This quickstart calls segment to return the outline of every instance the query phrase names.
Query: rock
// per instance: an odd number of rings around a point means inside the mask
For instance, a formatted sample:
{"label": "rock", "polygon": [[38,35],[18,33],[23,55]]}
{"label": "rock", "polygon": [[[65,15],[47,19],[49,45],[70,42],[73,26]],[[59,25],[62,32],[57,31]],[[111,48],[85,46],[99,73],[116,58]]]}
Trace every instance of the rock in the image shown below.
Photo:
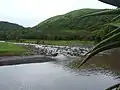
{"label": "rock", "polygon": [[55,54],[51,54],[51,56],[55,56],[54,57],[58,55],[58,53],[53,53]]}
{"label": "rock", "polygon": [[35,54],[33,55],[38,55],[53,56],[54,57],[58,55],[59,54],[61,54],[67,56],[80,56],[86,53],[89,49],[88,48],[84,48],[81,46],[62,46],[48,45],[41,45],[33,44],[35,45],[31,44],[33,45],[30,44],[29,45],[25,45],[27,49],[28,48],[32,54],[33,53]]}

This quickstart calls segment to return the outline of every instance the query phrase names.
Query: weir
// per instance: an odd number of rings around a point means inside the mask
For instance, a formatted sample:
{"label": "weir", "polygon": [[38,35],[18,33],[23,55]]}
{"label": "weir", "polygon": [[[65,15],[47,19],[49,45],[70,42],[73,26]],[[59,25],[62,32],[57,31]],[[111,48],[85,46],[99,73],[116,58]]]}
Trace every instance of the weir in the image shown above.
{"label": "weir", "polygon": [[[69,57],[79,57],[85,55],[89,50],[92,46],[92,45],[87,46],[87,47],[82,45],[80,46],[65,46],[49,45],[40,45],[36,44],[24,43],[12,43],[15,44],[21,45],[27,48],[31,53],[31,55],[27,56],[10,56],[0,57],[0,66],[12,65],[23,64],[36,63],[47,62],[54,61],[60,59],[58,60],[63,60]],[[10,41],[9,43],[11,43]]]}
{"label": "weir", "polygon": [[53,56],[53,57],[56,56],[60,55],[69,56],[81,56],[82,54],[82,56],[86,54],[89,50],[90,49],[94,46],[90,45],[85,46],[87,45],[73,46],[64,46],[50,45],[44,45],[30,44],[25,44],[23,43],[24,46],[30,50],[33,54],[38,55]]}

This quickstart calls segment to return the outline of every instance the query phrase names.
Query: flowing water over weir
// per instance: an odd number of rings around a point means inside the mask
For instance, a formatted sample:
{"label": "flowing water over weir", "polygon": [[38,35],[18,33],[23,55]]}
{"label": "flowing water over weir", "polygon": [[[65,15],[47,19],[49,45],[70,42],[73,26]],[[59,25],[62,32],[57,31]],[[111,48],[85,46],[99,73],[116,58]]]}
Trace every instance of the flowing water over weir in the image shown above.
{"label": "flowing water over weir", "polygon": [[15,43],[18,44],[22,44],[26,47],[32,52],[35,54],[39,55],[54,56],[62,55],[67,56],[80,56],[86,54],[92,46],[92,45],[83,46],[85,45],[76,46],[64,46],[50,45],[40,45],[36,44],[22,43]]}
{"label": "flowing water over weir", "polygon": [[[23,64],[36,63],[53,61],[60,60],[65,60],[69,58],[67,57],[73,57],[78,58],[76,57],[77,55],[80,59],[80,56],[82,56],[87,53],[88,49],[89,51],[90,46],[87,46],[87,48],[83,47],[83,45],[79,46],[63,46],[47,45],[42,45],[27,43],[12,43],[15,44],[21,45],[27,48],[28,49],[28,53],[27,51],[24,57],[24,54],[23,56],[19,56],[15,57],[16,56],[8,57],[9,56],[5,57],[0,57],[0,66],[9,65]],[[7,42],[10,43],[12,42]]]}

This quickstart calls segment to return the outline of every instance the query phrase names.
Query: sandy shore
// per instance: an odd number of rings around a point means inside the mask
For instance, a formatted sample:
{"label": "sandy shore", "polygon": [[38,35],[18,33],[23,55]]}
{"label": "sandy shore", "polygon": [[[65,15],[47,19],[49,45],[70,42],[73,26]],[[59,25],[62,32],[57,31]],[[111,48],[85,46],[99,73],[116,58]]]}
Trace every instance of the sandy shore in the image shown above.
{"label": "sandy shore", "polygon": [[6,57],[8,56],[2,57],[0,57],[0,66],[11,65],[23,64],[32,63],[36,63],[45,62],[52,61],[56,60],[49,57],[40,55],[35,55],[33,56],[12,56],[8,57],[10,56]]}

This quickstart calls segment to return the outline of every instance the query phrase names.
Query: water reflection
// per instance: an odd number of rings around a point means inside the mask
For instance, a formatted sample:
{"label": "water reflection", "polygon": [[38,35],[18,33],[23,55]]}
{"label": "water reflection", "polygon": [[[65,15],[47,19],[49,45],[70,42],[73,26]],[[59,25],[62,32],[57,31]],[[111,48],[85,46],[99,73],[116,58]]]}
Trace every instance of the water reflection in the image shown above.
{"label": "water reflection", "polygon": [[35,64],[21,65],[8,66],[0,67],[0,90],[103,90],[108,87],[117,83],[119,83],[120,70],[119,61],[120,56],[119,52],[114,52],[110,55],[103,55],[97,56],[93,58],[86,64],[81,68],[76,68],[76,65],[79,63],[76,63],[76,60],[80,58],[71,57],[67,57],[63,59],[56,58],[56,61],[52,62],[42,63]]}
{"label": "water reflection", "polygon": [[76,60],[74,60],[71,62],[67,62],[67,64],[65,63],[61,63],[64,64],[66,67],[66,65],[74,72],[76,72],[82,75],[89,75],[93,74],[95,75],[104,74],[110,76],[108,75],[115,77],[113,78],[118,78],[116,79],[120,78],[120,55],[119,51],[116,51],[116,50],[108,54],[101,54],[94,57],[90,60],[84,65],[80,68],[78,68],[79,63],[80,65],[81,58],[80,61]]}

